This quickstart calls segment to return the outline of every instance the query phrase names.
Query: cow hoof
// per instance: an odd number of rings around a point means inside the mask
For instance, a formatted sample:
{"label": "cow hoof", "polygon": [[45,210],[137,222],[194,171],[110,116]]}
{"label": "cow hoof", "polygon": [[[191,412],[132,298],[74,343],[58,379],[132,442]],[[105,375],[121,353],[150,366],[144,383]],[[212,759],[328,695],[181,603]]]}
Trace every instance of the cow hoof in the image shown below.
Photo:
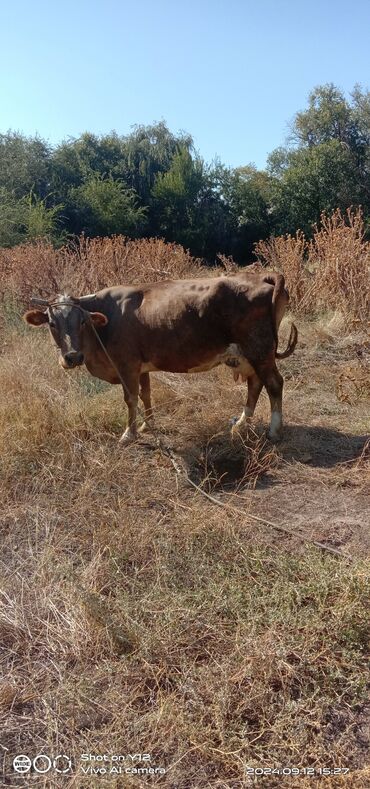
{"label": "cow hoof", "polygon": [[138,432],[142,433],[152,431],[150,430],[154,429],[154,423],[152,422],[149,423],[144,421],[140,426],[138,429]]}
{"label": "cow hoof", "polygon": [[124,445],[127,445],[136,441],[137,439],[137,434],[128,428],[127,428],[123,434],[120,439],[120,443]]}
{"label": "cow hoof", "polygon": [[244,411],[240,417],[234,417],[230,420],[231,426],[231,435],[232,439],[233,439],[241,435],[242,431],[243,433],[250,423],[250,418],[249,413],[246,417]]}
{"label": "cow hoof", "polygon": [[279,433],[271,433],[271,431],[269,429],[267,432],[267,438],[273,443],[278,443],[281,441],[282,437],[283,436]]}
{"label": "cow hoof", "polygon": [[241,436],[241,435],[244,431],[245,423],[244,419],[241,423],[238,418],[234,423],[231,428],[231,436],[232,440],[234,440]]}

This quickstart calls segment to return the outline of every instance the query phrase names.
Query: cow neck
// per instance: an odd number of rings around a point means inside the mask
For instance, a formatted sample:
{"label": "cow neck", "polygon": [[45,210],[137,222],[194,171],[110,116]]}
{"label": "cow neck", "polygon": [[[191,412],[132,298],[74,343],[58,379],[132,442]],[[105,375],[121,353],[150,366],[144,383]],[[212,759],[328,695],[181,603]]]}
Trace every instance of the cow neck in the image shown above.
{"label": "cow neck", "polygon": [[[94,327],[87,322],[85,332],[85,337],[82,349],[85,357],[85,364],[91,372],[102,365],[106,366],[107,361],[103,350],[96,335],[96,333],[100,334],[99,329],[94,329]],[[93,294],[90,298],[79,300],[79,305],[88,312],[92,312],[101,311],[100,300]]]}
{"label": "cow neck", "polygon": [[[87,321],[86,330],[86,338],[84,344],[83,350],[85,357],[89,357],[93,358],[96,357],[97,351],[102,352],[102,350],[94,331],[91,325]],[[78,301],[80,307],[87,312],[93,312],[100,311],[99,308],[98,300],[95,294],[93,294],[89,297],[81,297]]]}

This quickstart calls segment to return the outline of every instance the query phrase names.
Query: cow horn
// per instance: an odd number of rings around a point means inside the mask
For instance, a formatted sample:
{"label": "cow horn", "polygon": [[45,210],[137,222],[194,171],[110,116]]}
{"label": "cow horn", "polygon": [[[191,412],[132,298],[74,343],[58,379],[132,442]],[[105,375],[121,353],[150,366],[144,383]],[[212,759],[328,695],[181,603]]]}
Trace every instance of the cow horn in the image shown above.
{"label": "cow horn", "polygon": [[91,293],[83,296],[78,297],[78,301],[81,302],[87,301],[93,299],[91,298],[95,298],[96,294],[95,293]]}
{"label": "cow horn", "polygon": [[37,306],[44,306],[48,307],[49,305],[49,300],[33,297],[31,298],[30,299],[30,303]]}

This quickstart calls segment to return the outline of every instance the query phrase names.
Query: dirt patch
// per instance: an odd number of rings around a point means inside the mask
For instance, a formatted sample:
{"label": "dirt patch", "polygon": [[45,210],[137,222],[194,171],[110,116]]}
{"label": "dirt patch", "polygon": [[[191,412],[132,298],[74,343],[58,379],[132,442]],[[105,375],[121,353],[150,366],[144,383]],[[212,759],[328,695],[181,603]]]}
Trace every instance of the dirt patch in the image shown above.
{"label": "dirt patch", "polygon": [[370,704],[356,705],[352,710],[346,705],[339,704],[336,706],[330,707],[325,717],[326,726],[323,731],[324,740],[329,747],[334,742],[340,738],[345,738],[351,741],[353,745],[353,752],[356,756],[352,761],[352,765],[357,768],[369,767],[370,738]]}

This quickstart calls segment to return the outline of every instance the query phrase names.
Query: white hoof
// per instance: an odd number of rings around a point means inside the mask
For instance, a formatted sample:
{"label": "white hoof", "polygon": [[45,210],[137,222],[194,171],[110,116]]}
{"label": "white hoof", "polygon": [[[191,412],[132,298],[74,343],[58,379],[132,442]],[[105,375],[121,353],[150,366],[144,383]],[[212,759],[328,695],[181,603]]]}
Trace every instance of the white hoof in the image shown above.
{"label": "white hoof", "polygon": [[137,439],[137,433],[128,427],[123,434],[120,439],[120,443],[124,445],[127,445],[136,441]]}
{"label": "white hoof", "polygon": [[253,414],[252,410],[245,406],[240,417],[235,417],[231,420],[232,426],[231,431],[232,437],[239,434],[244,427],[250,425]]}
{"label": "white hoof", "polygon": [[246,420],[242,418],[240,418],[232,425],[231,430],[231,438],[234,439],[238,437],[242,432],[246,425]]}
{"label": "white hoof", "polygon": [[138,432],[142,433],[147,432],[154,428],[154,422],[152,421],[149,423],[145,421],[140,425],[139,429],[138,427]]}
{"label": "white hoof", "polygon": [[282,434],[282,417],[280,412],[273,411],[271,416],[271,420],[269,429],[267,434],[269,439],[274,442],[280,441]]}

